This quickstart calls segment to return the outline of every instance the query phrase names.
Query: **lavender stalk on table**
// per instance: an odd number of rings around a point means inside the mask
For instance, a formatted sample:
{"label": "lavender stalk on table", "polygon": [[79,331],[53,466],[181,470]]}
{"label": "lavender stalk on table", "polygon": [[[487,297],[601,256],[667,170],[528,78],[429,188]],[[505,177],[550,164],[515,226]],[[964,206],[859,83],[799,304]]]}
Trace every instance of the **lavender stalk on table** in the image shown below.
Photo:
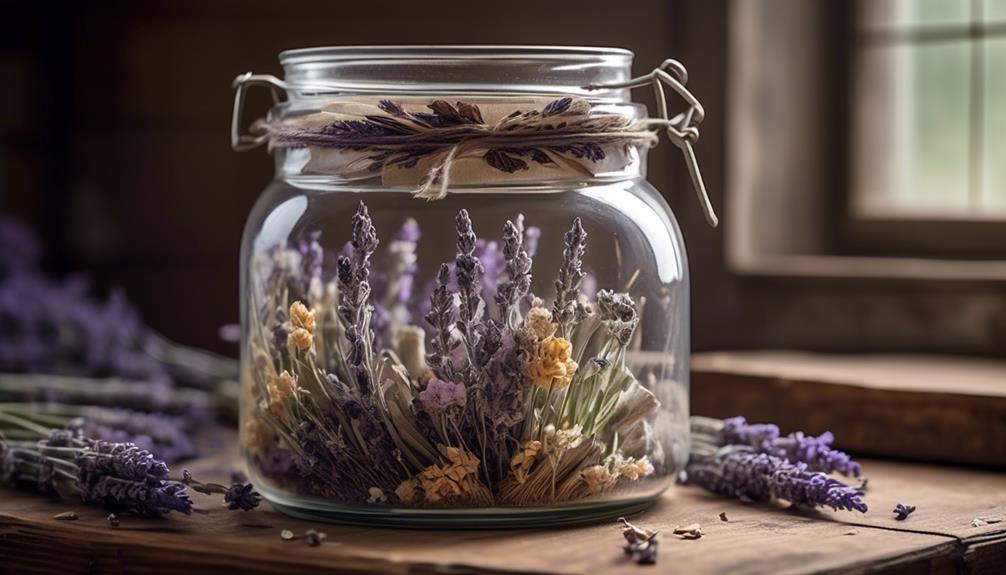
{"label": "lavender stalk on table", "polygon": [[848,454],[832,448],[834,437],[831,432],[826,432],[817,437],[805,435],[798,431],[782,437],[778,426],[771,424],[751,424],[743,417],[739,416],[723,420],[718,439],[718,445],[747,445],[757,450],[795,463],[800,462],[807,464],[810,469],[826,473],[837,472],[850,477],[859,477],[861,473],[860,465],[851,459]]}
{"label": "lavender stalk on table", "polygon": [[96,440],[85,437],[77,429],[52,430],[46,439],[35,441],[12,441],[0,439],[0,484],[58,494],[64,498],[79,497],[83,502],[103,506],[115,512],[146,516],[162,516],[174,511],[188,515],[194,509],[185,486],[190,483],[201,492],[222,494],[230,509],[251,509],[258,505],[260,497],[250,484],[236,483],[228,488],[214,484],[196,483],[186,471],[186,481],[177,481],[170,478],[168,465],[149,452],[133,444]]}
{"label": "lavender stalk on table", "polygon": [[867,507],[862,498],[863,493],[860,488],[847,485],[826,475],[834,471],[859,476],[861,467],[846,454],[829,448],[834,438],[829,432],[818,438],[809,438],[798,432],[781,439],[779,428],[772,424],[749,424],[742,416],[723,420],[692,416],[692,449],[686,471],[687,481],[728,497],[758,501],[781,499],[803,506],[812,507],[824,506],[839,509],[866,512]]}
{"label": "lavender stalk on table", "polygon": [[692,453],[687,469],[688,482],[699,485],[709,490],[729,497],[755,501],[768,501],[780,499],[799,505],[809,507],[825,506],[838,510],[853,510],[866,513],[867,506],[856,489],[829,477],[823,473],[809,470],[805,463],[791,463],[781,458],[758,452],[747,446],[727,446],[710,455]]}

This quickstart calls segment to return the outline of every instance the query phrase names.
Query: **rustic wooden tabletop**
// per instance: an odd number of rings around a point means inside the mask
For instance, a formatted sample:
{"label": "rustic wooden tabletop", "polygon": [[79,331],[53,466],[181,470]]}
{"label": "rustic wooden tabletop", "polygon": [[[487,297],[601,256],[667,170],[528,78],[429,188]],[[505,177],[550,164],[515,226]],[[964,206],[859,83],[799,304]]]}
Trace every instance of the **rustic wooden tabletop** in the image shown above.
{"label": "rustic wooden tabletop", "polygon": [[[490,531],[418,531],[342,526],[301,521],[277,513],[265,505],[251,512],[227,511],[215,500],[194,494],[197,506],[206,512],[155,520],[124,517],[119,528],[110,527],[103,509],[0,489],[0,572],[9,573],[251,573],[549,573],[721,573],[726,574],[765,573],[788,574],[860,572],[935,573],[1006,573],[1006,474],[865,459],[862,466],[870,479],[867,497],[870,513],[793,510],[776,505],[750,504],[720,498],[693,487],[675,487],[654,508],[632,520],[641,527],[660,530],[660,556],[656,566],[636,566],[622,554],[620,528],[614,523],[569,528]],[[202,477],[227,477],[231,459],[221,456],[195,461],[188,467]],[[311,528],[327,533],[324,545],[309,548],[303,539],[282,540],[279,533],[286,528],[300,534]],[[675,526],[699,522],[705,535],[699,540],[682,540],[671,534]],[[897,502],[916,505],[918,510],[905,521],[896,521],[891,511]],[[75,521],[56,520],[52,516],[73,509],[80,517]]]}

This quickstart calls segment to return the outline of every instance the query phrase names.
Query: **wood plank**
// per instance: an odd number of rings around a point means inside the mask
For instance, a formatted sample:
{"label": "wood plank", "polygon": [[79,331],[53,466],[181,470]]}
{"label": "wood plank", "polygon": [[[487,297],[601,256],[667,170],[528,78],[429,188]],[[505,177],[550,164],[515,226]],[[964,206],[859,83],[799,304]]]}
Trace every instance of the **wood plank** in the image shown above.
{"label": "wood plank", "polygon": [[[419,531],[319,524],[289,518],[267,508],[246,513],[226,511],[215,501],[195,493],[194,499],[205,513],[154,520],[123,517],[120,528],[109,527],[102,509],[0,489],[0,572],[168,573],[184,570],[192,574],[240,571],[244,573],[422,573],[553,574],[630,572],[638,568],[623,557],[618,525],[606,524],[560,529]],[[1006,476],[1001,474],[866,460],[863,467],[871,479],[867,498],[872,511],[865,517],[845,512],[810,512],[722,499],[695,487],[675,487],[654,508],[633,520],[642,526],[661,530],[660,562],[646,573],[766,573],[795,574],[892,570],[928,573],[962,569],[964,565],[996,566],[1006,550],[1006,522],[971,528],[972,517],[1006,515]],[[224,478],[233,459],[222,455],[192,463],[196,476]],[[329,534],[324,546],[311,548],[302,541],[282,541],[278,535],[282,528],[301,533],[310,527]],[[699,522],[707,535],[696,541],[679,540],[670,534],[675,526]],[[888,511],[896,500],[917,505],[920,509],[905,522],[896,522]],[[79,521],[56,521],[53,514],[73,509],[80,515]],[[729,522],[719,521],[719,512],[726,512]]]}
{"label": "wood plank", "polygon": [[833,430],[840,447],[859,453],[933,461],[1006,467],[1006,360],[906,355],[835,355],[810,353],[757,351],[695,354],[692,363],[692,408],[694,413],[722,418],[743,414],[751,421],[777,422],[784,430],[802,430],[810,434]]}

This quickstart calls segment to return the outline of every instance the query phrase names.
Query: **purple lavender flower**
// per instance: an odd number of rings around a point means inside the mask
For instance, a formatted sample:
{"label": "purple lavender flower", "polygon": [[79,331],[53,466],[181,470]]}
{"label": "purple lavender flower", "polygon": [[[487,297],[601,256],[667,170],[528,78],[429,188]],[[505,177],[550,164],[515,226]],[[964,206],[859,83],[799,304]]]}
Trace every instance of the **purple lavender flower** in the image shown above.
{"label": "purple lavender flower", "polygon": [[85,440],[84,446],[76,456],[74,461],[78,468],[76,483],[84,502],[92,502],[118,510],[131,512],[139,515],[158,516],[173,511],[190,514],[192,509],[192,503],[185,491],[185,485],[168,481],[168,467],[164,462],[154,458],[152,454],[133,445]]}
{"label": "purple lavender flower", "polygon": [[520,312],[519,307],[520,303],[530,290],[532,261],[531,257],[524,248],[524,235],[522,231],[522,217],[518,217],[517,224],[508,220],[504,226],[503,241],[503,254],[505,261],[505,269],[507,280],[497,286],[496,301],[499,308],[500,320],[511,329],[516,329],[519,319]]}
{"label": "purple lavender flower", "polygon": [[449,377],[453,370],[450,356],[454,346],[452,335],[452,329],[454,310],[454,299],[448,288],[450,268],[447,264],[442,264],[437,275],[436,287],[430,297],[431,307],[425,318],[432,327],[434,332],[431,342],[431,351],[427,357],[427,362],[439,377]]}
{"label": "purple lavender flower", "polygon": [[893,511],[896,520],[903,521],[912,513],[916,510],[916,507],[912,505],[906,505],[901,503],[897,503]]}
{"label": "purple lavender flower", "polygon": [[582,225],[581,219],[576,217],[571,228],[565,235],[563,257],[555,287],[556,294],[553,306],[553,319],[559,326],[560,335],[567,337],[570,333],[576,317],[579,285],[583,277],[582,261],[585,251],[587,235]]}
{"label": "purple lavender flower", "polygon": [[186,433],[188,422],[181,418],[157,413],[146,413],[123,409],[90,407],[81,412],[82,416],[73,420],[67,425],[68,429],[78,430],[85,437],[116,443],[132,443],[167,462],[171,462],[194,456],[196,452],[196,448]]}
{"label": "purple lavender flower", "polygon": [[483,274],[485,270],[481,261],[474,254],[477,239],[467,210],[461,210],[456,219],[457,241],[457,252],[454,273],[458,288],[459,308],[458,319],[455,325],[471,349],[478,345],[478,335],[476,327],[480,320],[484,310],[484,302],[481,296]]}
{"label": "purple lavender flower", "polygon": [[228,489],[224,495],[224,502],[228,504],[228,508],[232,510],[240,509],[246,511],[256,508],[261,503],[261,495],[256,491],[251,483],[234,483]]}
{"label": "purple lavender flower", "polygon": [[835,438],[831,432],[826,432],[817,437],[806,436],[801,432],[795,432],[783,438],[775,440],[773,444],[776,454],[787,459],[792,462],[806,462],[811,469],[827,473],[835,471],[850,477],[859,477],[861,473],[861,468],[859,463],[852,460],[848,454],[830,447]]}
{"label": "purple lavender flower", "polygon": [[702,455],[693,453],[687,467],[688,481],[725,496],[758,501],[781,499],[806,507],[826,506],[835,509],[855,510],[866,513],[867,506],[856,489],[829,477],[823,473],[810,471],[805,463],[791,463],[778,457],[756,452],[749,447],[739,446],[728,446],[720,449],[715,455]]}
{"label": "purple lavender flower", "polygon": [[419,400],[426,409],[431,412],[441,412],[445,411],[452,406],[464,407],[466,403],[466,390],[463,383],[454,383],[449,381],[445,381],[437,378],[433,378],[419,395]]}
{"label": "purple lavender flower", "polygon": [[801,432],[792,433],[785,437],[781,437],[778,426],[771,424],[749,424],[744,417],[738,416],[724,420],[724,425],[719,435],[719,445],[746,445],[764,453],[783,458],[793,463],[802,462],[807,464],[810,469],[827,473],[836,471],[850,477],[859,477],[861,473],[860,465],[851,459],[849,455],[831,447],[835,437],[829,431],[817,437],[806,436]]}
{"label": "purple lavender flower", "polygon": [[352,219],[352,255],[339,257],[337,273],[340,291],[337,312],[345,328],[345,334],[350,349],[347,358],[348,363],[354,368],[358,386],[362,392],[369,393],[373,388],[369,380],[370,352],[374,342],[374,336],[370,326],[370,319],[373,309],[369,304],[371,289],[369,282],[370,270],[370,259],[378,244],[377,234],[365,204],[361,201]]}

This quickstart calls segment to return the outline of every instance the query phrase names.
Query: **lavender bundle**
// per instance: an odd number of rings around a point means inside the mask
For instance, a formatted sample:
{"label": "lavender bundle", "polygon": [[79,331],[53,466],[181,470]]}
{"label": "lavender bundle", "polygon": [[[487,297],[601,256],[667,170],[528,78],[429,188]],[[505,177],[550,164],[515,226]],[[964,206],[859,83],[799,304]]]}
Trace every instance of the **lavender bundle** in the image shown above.
{"label": "lavender bundle", "polygon": [[[189,430],[208,421],[217,408],[216,388],[238,378],[236,361],[174,344],[141,323],[138,313],[121,292],[115,290],[106,301],[91,295],[87,282],[78,277],[62,281],[45,276],[41,267],[41,248],[30,230],[15,220],[0,216],[0,287],[0,370],[0,415],[12,413],[44,424],[42,428],[61,427],[76,418],[84,418],[75,425],[93,438],[135,442],[169,461],[195,456],[194,444],[188,436]],[[27,439],[39,437],[35,432],[5,424],[0,417],[0,431],[11,437]],[[128,412],[113,413],[110,408],[127,408]]]}
{"label": "lavender bundle", "polygon": [[[578,218],[566,235],[555,300],[550,306],[531,295],[531,274],[538,233],[519,216],[505,224],[501,243],[478,238],[471,216],[463,209],[455,219],[457,242],[453,259],[441,264],[424,303],[413,300],[418,232],[414,221],[407,221],[385,255],[393,264],[372,275],[370,267],[380,241],[364,203],[353,216],[352,237],[332,272],[308,268],[300,249],[279,245],[258,260],[253,277],[253,308],[249,355],[255,360],[242,444],[254,470],[290,490],[357,504],[438,507],[539,504],[593,497],[652,474],[663,461],[650,459],[645,420],[660,406],[656,399],[625,365],[625,351],[639,322],[637,305],[627,294],[599,291],[596,310],[580,288],[588,234]],[[311,259],[325,261],[321,252]]]}
{"label": "lavender bundle", "polygon": [[832,472],[859,477],[861,467],[846,454],[831,448],[833,437],[830,433],[817,437],[808,437],[798,432],[782,438],[777,426],[769,424],[750,424],[742,417],[720,420],[694,416],[692,420],[692,448],[686,471],[687,481],[728,497],[757,501],[780,499],[806,507],[826,506],[838,510],[853,510],[865,513],[868,507],[862,500],[862,491],[827,475]]}
{"label": "lavender bundle", "polygon": [[[103,506],[115,512],[146,516],[162,516],[174,511],[188,515],[193,511],[192,502],[186,492],[186,483],[170,479],[168,466],[149,452],[129,443],[119,443],[89,439],[74,430],[53,430],[46,439],[35,441],[0,440],[0,483],[70,498],[76,497],[84,502]],[[232,509],[250,509],[257,506],[259,499],[250,484],[235,484],[225,492],[225,500]]]}

